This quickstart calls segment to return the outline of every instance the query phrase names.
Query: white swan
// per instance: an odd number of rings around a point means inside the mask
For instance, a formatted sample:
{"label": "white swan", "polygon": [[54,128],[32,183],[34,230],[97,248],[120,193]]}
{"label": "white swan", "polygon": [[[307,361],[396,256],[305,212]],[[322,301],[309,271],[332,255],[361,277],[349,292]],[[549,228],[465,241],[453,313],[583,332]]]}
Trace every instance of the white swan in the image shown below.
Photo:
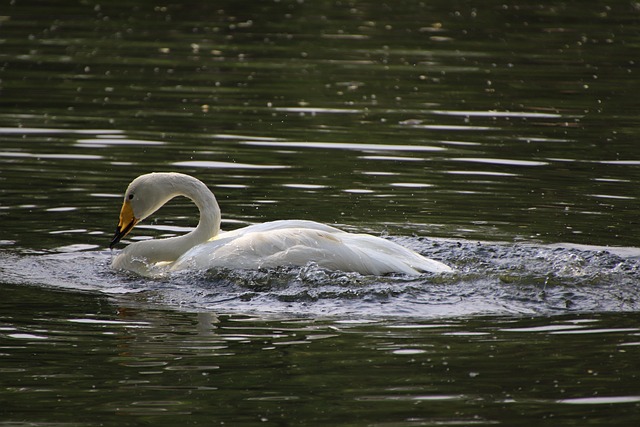
{"label": "white swan", "polygon": [[219,267],[231,269],[248,269],[271,268],[279,266],[303,266],[312,262],[325,269],[355,272],[367,275],[380,275],[388,273],[400,273],[415,275],[425,272],[441,273],[453,271],[447,265],[424,257],[393,242],[366,234],[352,234],[317,222],[297,220],[274,221],[250,226],[229,232],[220,232],[221,213],[215,197],[205,184],[193,177],[178,173],[150,173],[138,177],[127,187],[116,232],[109,248],[113,248],[140,221],[148,217],[175,196],[185,196],[196,204],[200,212],[199,224],[194,230],[184,235],[163,239],[141,241],[130,244],[113,259],[112,268],[131,271],[144,275],[152,275],[164,270],[205,269]]}

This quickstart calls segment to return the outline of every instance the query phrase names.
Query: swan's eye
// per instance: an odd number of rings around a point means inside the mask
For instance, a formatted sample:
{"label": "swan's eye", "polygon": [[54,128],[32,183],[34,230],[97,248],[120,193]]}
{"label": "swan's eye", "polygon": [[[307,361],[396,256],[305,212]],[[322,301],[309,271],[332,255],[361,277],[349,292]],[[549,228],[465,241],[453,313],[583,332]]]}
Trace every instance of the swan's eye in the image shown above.
{"label": "swan's eye", "polygon": [[128,196],[128,200],[132,200],[134,198],[134,194],[129,194]]}

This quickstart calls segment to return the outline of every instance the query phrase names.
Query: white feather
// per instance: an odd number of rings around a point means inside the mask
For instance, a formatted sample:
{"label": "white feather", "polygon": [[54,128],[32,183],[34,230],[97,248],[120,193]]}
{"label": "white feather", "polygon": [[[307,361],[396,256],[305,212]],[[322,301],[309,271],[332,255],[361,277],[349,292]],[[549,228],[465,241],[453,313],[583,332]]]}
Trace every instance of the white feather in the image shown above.
{"label": "white feather", "polygon": [[[450,267],[440,262],[426,258],[402,246],[382,238],[364,234],[352,234],[317,222],[298,220],[281,220],[250,226],[229,232],[219,232],[220,214],[215,198],[205,185],[194,185],[195,178],[180,174],[148,174],[138,178],[131,184],[127,192],[135,191],[137,197],[129,201],[137,218],[145,218],[174,195],[183,195],[192,199],[200,209],[200,223],[194,231],[183,236],[166,239],[137,242],[130,245],[117,256],[113,263],[114,268],[129,270],[142,274],[150,274],[159,266],[173,270],[221,268],[234,269],[249,269],[272,268],[280,266],[302,266],[313,263],[323,268],[372,275],[395,273],[415,275],[425,272],[441,273],[453,271]],[[137,213],[135,203],[138,198],[145,201],[145,208]]]}

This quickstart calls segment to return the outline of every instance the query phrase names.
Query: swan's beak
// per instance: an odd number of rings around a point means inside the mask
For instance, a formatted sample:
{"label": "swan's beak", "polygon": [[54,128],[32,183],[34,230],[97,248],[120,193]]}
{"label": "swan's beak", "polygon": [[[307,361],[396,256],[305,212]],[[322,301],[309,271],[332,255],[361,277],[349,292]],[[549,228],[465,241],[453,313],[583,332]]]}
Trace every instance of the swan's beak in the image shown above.
{"label": "swan's beak", "polygon": [[135,217],[131,206],[129,201],[125,201],[121,209],[120,215],[119,222],[114,235],[113,239],[110,244],[110,250],[124,237],[132,230],[139,220]]}

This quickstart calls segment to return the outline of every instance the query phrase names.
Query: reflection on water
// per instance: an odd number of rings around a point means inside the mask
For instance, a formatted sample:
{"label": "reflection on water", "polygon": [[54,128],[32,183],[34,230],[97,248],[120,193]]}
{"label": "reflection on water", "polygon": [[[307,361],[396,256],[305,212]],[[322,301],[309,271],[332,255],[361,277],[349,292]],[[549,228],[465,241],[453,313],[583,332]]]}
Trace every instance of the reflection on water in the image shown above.
{"label": "reflection on water", "polygon": [[[32,423],[93,423],[91,418],[99,413],[101,422],[135,424],[135,419],[165,426],[188,419],[196,424],[279,425],[291,421],[339,425],[350,420],[356,424],[413,425],[461,424],[465,425],[524,424],[523,414],[544,414],[542,425],[557,425],[558,419],[583,421],[585,415],[593,423],[604,425],[614,420],[621,425],[634,425],[640,399],[634,378],[625,374],[636,364],[639,333],[636,316],[568,315],[552,318],[467,318],[434,320],[369,320],[356,318],[313,320],[304,317],[219,315],[210,312],[190,313],[153,309],[134,295],[108,299],[89,294],[53,291],[40,288],[6,286],[0,289],[3,312],[13,304],[13,318],[4,318],[0,336],[3,351],[1,364],[5,420],[28,420]],[[36,303],[28,306],[20,303],[28,298]],[[80,365],[78,359],[92,361]]]}
{"label": "reflection on water", "polygon": [[210,168],[253,169],[279,169],[288,168],[288,166],[274,165],[261,165],[251,164],[232,162],[210,161],[182,161],[173,163],[172,166],[184,167],[191,168]]}
{"label": "reflection on water", "polygon": [[386,151],[409,151],[420,152],[443,151],[444,148],[421,145],[412,145],[392,144],[394,145],[382,144],[352,143],[311,142],[273,142],[251,141],[247,141],[243,143],[247,145],[274,147],[287,147],[308,148],[331,149],[339,149],[369,152]]}
{"label": "reflection on water", "polygon": [[[9,2],[0,14],[0,318],[0,399],[5,424],[177,424],[277,425],[292,424],[408,426],[454,424],[555,425],[636,425],[638,417],[638,254],[637,229],[639,166],[637,100],[638,6],[632,2],[518,2],[309,1],[168,3],[163,5],[117,0],[109,2]],[[222,209],[224,229],[277,219],[307,219],[384,236],[456,267],[456,275],[376,278],[325,272],[314,267],[251,272],[208,271],[178,274],[151,281],[110,271],[107,245],[118,215],[122,190],[138,174],[169,169],[196,175],[214,191]],[[176,199],[140,229],[139,239],[177,235],[195,227],[196,211],[187,200]]]}

